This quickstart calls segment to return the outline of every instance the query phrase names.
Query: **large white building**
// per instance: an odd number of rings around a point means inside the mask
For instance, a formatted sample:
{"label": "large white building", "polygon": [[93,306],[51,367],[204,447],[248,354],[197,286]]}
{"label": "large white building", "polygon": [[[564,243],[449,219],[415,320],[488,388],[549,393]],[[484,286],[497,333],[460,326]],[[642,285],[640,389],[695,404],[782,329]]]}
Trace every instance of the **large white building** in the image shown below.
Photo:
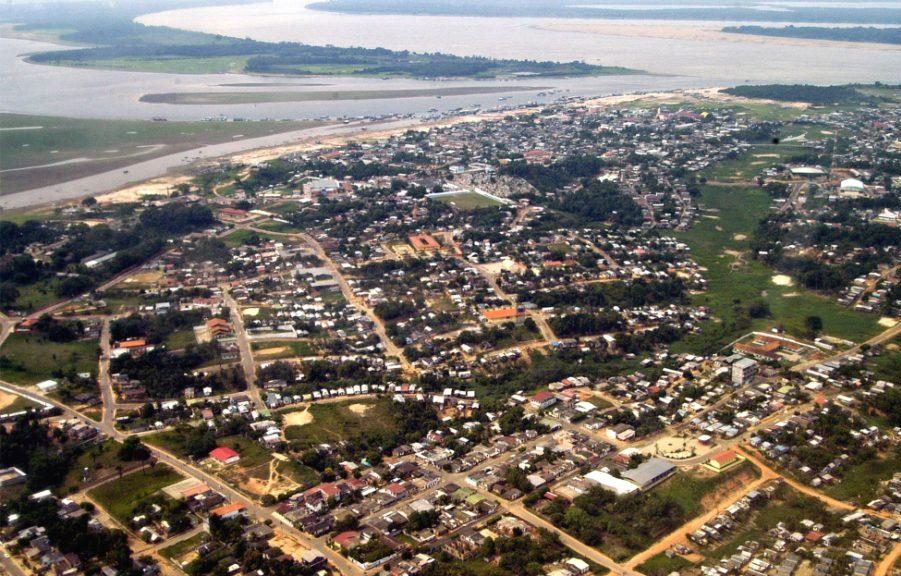
{"label": "large white building", "polygon": [[608,473],[598,470],[589,473],[584,476],[586,479],[598,484],[603,488],[612,492],[619,496],[630,494],[638,490],[638,487],[633,483],[623,479],[615,477]]}

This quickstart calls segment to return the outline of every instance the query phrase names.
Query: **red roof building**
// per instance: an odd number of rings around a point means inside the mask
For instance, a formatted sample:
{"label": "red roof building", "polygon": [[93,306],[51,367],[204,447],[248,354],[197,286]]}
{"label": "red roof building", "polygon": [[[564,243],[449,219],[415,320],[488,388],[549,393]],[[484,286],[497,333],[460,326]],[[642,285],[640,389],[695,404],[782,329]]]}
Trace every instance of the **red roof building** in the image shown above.
{"label": "red roof building", "polygon": [[209,456],[215,460],[223,464],[230,464],[236,462],[240,459],[240,455],[233,449],[226,447],[218,447],[210,452]]}

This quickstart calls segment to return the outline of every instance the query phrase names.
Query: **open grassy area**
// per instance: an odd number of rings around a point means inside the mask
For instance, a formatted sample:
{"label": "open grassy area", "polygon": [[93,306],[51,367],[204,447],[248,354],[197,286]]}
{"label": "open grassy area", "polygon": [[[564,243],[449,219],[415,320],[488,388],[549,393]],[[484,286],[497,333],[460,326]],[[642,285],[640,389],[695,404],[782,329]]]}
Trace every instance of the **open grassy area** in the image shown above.
{"label": "open grassy area", "polygon": [[835,498],[848,501],[853,500],[863,505],[876,498],[879,483],[889,478],[901,469],[901,454],[890,453],[881,459],[871,459],[853,467],[843,473],[841,482],[827,489],[826,493]]}
{"label": "open grassy area", "polygon": [[158,122],[134,120],[97,120],[11,114],[0,114],[0,128],[4,129],[0,144],[0,170],[4,170],[0,193],[11,193],[65,181],[127,166],[134,163],[207,145],[307,128],[322,124],[314,121],[211,122]]}
{"label": "open grassy area", "polygon": [[667,576],[673,572],[678,572],[692,565],[692,563],[679,556],[675,556],[671,558],[667,557],[665,554],[661,553],[650,558],[635,568],[645,576]]}
{"label": "open grassy area", "polygon": [[71,466],[63,482],[59,488],[58,493],[64,495],[81,488],[83,471],[86,467],[90,471],[88,482],[95,481],[98,477],[114,472],[117,465],[128,465],[118,458],[118,451],[121,446],[120,442],[110,439],[102,443],[87,445]]}
{"label": "open grassy area", "polygon": [[779,163],[785,162],[791,157],[805,152],[805,146],[785,143],[776,145],[772,144],[759,144],[734,159],[723,161],[704,171],[703,175],[711,181],[724,182],[746,181],[754,178],[766,168]]}
{"label": "open grassy area", "polygon": [[183,349],[192,344],[196,344],[197,342],[193,329],[186,329],[174,332],[167,337],[164,342],[165,345],[168,349],[173,350]]}
{"label": "open grassy area", "polygon": [[259,361],[270,360],[284,358],[313,356],[320,353],[319,348],[312,342],[304,340],[275,340],[277,341],[253,342],[252,347],[255,353],[255,358]]}
{"label": "open grassy area", "polygon": [[185,436],[181,433],[175,430],[166,430],[145,435],[141,438],[143,442],[157,447],[176,455],[186,456],[187,452],[185,449]]}
{"label": "open grassy area", "polygon": [[204,531],[202,531],[187,539],[170,546],[162,548],[158,551],[160,555],[171,560],[177,559],[195,549],[210,538],[210,534]]}
{"label": "open grassy area", "polygon": [[313,469],[293,460],[278,463],[278,471],[303,487],[311,487],[319,482],[319,474]]}
{"label": "open grassy area", "polygon": [[16,384],[34,384],[53,377],[54,373],[72,368],[77,372],[89,372],[96,373],[98,340],[88,340],[69,343],[58,343],[49,341],[44,338],[28,334],[11,334],[0,348],[0,357],[2,364],[0,371],[0,378]]}
{"label": "open grassy area", "polygon": [[452,205],[461,210],[473,210],[482,208],[502,206],[503,203],[481,194],[473,192],[462,192],[435,197],[431,200]]}
{"label": "open grassy area", "polygon": [[805,318],[811,314],[822,317],[825,334],[857,341],[864,340],[882,331],[875,317],[857,313],[840,306],[833,299],[796,287],[775,285],[771,279],[776,273],[760,262],[748,258],[749,240],[758,223],[768,212],[769,200],[765,191],[755,187],[728,187],[704,186],[699,203],[706,213],[689,231],[677,234],[678,238],[688,244],[695,259],[705,270],[704,275],[708,282],[707,292],[692,297],[695,304],[711,307],[715,315],[722,320],[722,324],[707,323],[705,335],[688,339],[676,347],[700,350],[709,346],[724,345],[748,329],[731,330],[730,325],[735,317],[734,305],[746,305],[757,300],[765,301],[770,307],[771,317],[753,321],[751,329],[764,329],[781,323],[790,334],[801,335],[805,333]]}
{"label": "open grassy area", "polygon": [[225,446],[231,448],[240,454],[240,458],[238,465],[245,468],[251,468],[269,462],[272,458],[271,453],[264,448],[260,443],[242,436],[225,436],[217,440],[218,446]]}
{"label": "open grassy area", "polygon": [[[285,436],[288,440],[300,442],[307,445],[322,443],[331,443],[350,439],[362,433],[370,431],[393,431],[395,427],[391,399],[366,400],[312,405],[309,410],[313,416],[313,422],[300,426],[289,426],[285,428]],[[350,410],[355,405],[369,407],[364,410]]]}
{"label": "open grassy area", "polygon": [[183,479],[182,475],[166,465],[158,464],[152,469],[148,468],[126,475],[119,479],[101,485],[88,491],[88,495],[120,522],[124,525],[129,525],[132,510],[139,501],[158,492],[163,488]]}
{"label": "open grassy area", "polygon": [[14,306],[11,308],[24,312],[30,313],[60,301],[61,299],[56,293],[56,289],[60,283],[59,279],[54,276],[50,276],[32,284],[17,287],[19,294]]}

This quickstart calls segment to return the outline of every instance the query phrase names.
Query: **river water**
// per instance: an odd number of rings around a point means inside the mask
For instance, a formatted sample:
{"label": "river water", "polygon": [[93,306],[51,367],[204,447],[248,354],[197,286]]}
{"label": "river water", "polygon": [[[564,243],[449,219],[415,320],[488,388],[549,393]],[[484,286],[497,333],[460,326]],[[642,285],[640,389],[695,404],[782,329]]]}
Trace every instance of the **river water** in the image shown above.
{"label": "river water", "polygon": [[[27,53],[55,49],[59,46],[22,39],[0,39],[0,112],[95,118],[194,120],[221,117],[260,119],[419,115],[480,105],[483,109],[551,101],[562,96],[599,96],[632,92],[774,82],[831,84],[878,81],[901,84],[901,47],[765,40],[719,34],[720,23],[585,20],[540,18],[491,18],[341,14],[309,10],[305,0],[275,2],[172,11],[142,16],[140,22],[270,41],[296,41],[319,45],[377,47],[520,59],[569,60],[642,69],[652,74],[548,79],[432,81],[359,78],[283,78],[242,75],[185,75],[81,69],[29,64],[22,59]],[[41,189],[0,197],[0,208],[14,208],[104,192],[205,158],[288,142],[293,138],[339,132],[347,128],[331,127],[301,133],[240,141],[136,163],[127,173],[117,170]],[[140,102],[142,94],[181,92],[390,90],[456,87],[461,86],[543,87],[540,96],[538,88],[504,93],[435,97],[395,98],[352,101],[189,106]]]}

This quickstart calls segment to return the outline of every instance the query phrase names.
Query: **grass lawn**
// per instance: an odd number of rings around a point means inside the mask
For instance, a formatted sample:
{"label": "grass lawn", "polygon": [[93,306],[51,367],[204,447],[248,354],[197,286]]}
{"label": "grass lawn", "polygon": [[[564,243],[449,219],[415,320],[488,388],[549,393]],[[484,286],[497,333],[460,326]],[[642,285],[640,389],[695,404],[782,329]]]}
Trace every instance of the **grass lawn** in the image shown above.
{"label": "grass lawn", "polygon": [[[314,404],[309,409],[313,416],[313,422],[300,426],[288,426],[285,430],[285,436],[288,440],[301,442],[303,444],[310,445],[348,440],[362,433],[372,431],[391,431],[395,429],[391,399],[385,399],[322,404]],[[349,407],[354,405],[370,406],[365,412],[354,412]]]}
{"label": "grass lawn", "polygon": [[160,555],[171,560],[179,558],[184,555],[193,550],[209,539],[210,537],[209,533],[202,531],[187,539],[168,547],[163,548],[158,551]]}
{"label": "grass lawn", "polygon": [[650,558],[635,568],[645,576],[667,576],[673,572],[679,572],[686,568],[693,566],[691,562],[679,556],[675,556],[671,558],[667,557],[665,554],[661,553]]}
{"label": "grass lawn", "polygon": [[503,203],[481,194],[473,192],[462,192],[431,198],[435,201],[450,204],[461,210],[473,210],[483,208],[503,206]]}
{"label": "grass lawn", "polygon": [[752,475],[759,478],[760,472],[751,462],[745,461],[722,473],[712,476],[700,477],[693,474],[684,472],[678,473],[654,490],[661,497],[671,498],[676,501],[688,517],[694,517],[702,513],[702,498],[712,493],[731,479],[740,476]]}
{"label": "grass lawn", "polygon": [[102,411],[99,409],[92,408],[81,411],[83,415],[97,422],[100,422],[102,418]]}
{"label": "grass lawn", "polygon": [[[769,304],[772,317],[756,320],[752,324],[752,329],[763,329],[782,323],[788,332],[798,335],[805,334],[805,318],[810,315],[819,315],[823,321],[825,334],[857,341],[864,340],[882,331],[876,317],[856,313],[837,304],[833,299],[794,286],[778,286],[771,281],[776,273],[762,263],[748,259],[749,240],[738,235],[750,237],[759,222],[768,212],[769,200],[765,191],[755,187],[726,187],[704,186],[700,202],[708,217],[702,217],[689,231],[677,234],[678,238],[688,244],[696,261],[707,270],[703,273],[708,282],[707,292],[693,297],[694,304],[711,307],[715,315],[723,321],[721,325],[709,321],[702,337],[690,337],[675,347],[698,350],[724,345],[748,329],[729,329],[735,316],[733,307],[736,303],[746,305],[756,300],[763,300]],[[738,257],[733,253],[741,253],[741,263],[732,267]]]}
{"label": "grass lawn", "polygon": [[302,232],[304,231],[288,223],[271,220],[267,220],[257,225],[258,228],[269,231],[279,233],[295,233]]}
{"label": "grass lawn", "polygon": [[135,505],[140,501],[156,493],[165,487],[183,479],[182,475],[166,465],[158,464],[152,469],[146,469],[126,475],[119,479],[99,486],[89,491],[88,495],[106,510],[123,525],[128,525]]}
{"label": "grass lawn", "polygon": [[320,353],[319,348],[312,342],[304,340],[275,340],[277,341],[252,342],[252,348],[255,353],[254,355],[257,360],[270,360],[282,358],[314,356]]}
{"label": "grass lawn", "polygon": [[315,470],[296,461],[292,460],[284,462],[279,462],[278,467],[278,471],[305,488],[311,487],[319,482],[319,475]]}
{"label": "grass lawn", "polygon": [[612,406],[612,403],[604,399],[597,396],[591,396],[587,401],[594,405],[599,410],[603,410]]}
{"label": "grass lawn", "polygon": [[118,458],[118,451],[121,446],[119,442],[111,439],[99,444],[86,445],[83,452],[78,456],[70,468],[63,482],[59,488],[59,493],[64,495],[81,488],[82,484],[81,480],[83,469],[88,468],[90,472],[89,481],[97,479],[99,474],[108,473],[118,465],[127,465]]}
{"label": "grass lawn", "polygon": [[185,451],[184,442],[185,438],[183,434],[173,429],[164,431],[148,434],[141,437],[142,442],[158,447],[171,453],[177,455],[186,456],[187,452]]}
{"label": "grass lawn", "polygon": [[74,368],[76,372],[89,372],[96,373],[98,340],[90,340],[67,343],[52,342],[40,337],[28,334],[11,334],[0,349],[0,359],[9,364],[0,369],[1,378],[15,384],[34,384],[52,378],[55,371],[66,371],[70,368]]}
{"label": "grass lawn", "polygon": [[17,310],[30,312],[35,311],[60,301],[61,299],[56,293],[56,289],[60,282],[56,277],[49,277],[32,284],[24,286],[17,286],[19,295],[13,308]]}
{"label": "grass lawn", "polygon": [[189,345],[197,343],[193,329],[187,329],[185,330],[180,330],[172,333],[165,339],[164,343],[169,350],[177,350],[186,348]]}
{"label": "grass lawn", "polygon": [[843,500],[854,500],[863,505],[876,498],[876,493],[880,482],[890,478],[893,474],[901,469],[901,455],[891,453],[884,458],[869,460],[851,468],[843,474],[841,482],[828,488],[825,492],[830,496]]}
{"label": "grass lawn", "polygon": [[771,166],[785,161],[792,156],[805,152],[806,147],[792,144],[759,144],[734,159],[723,161],[704,171],[703,175],[712,181],[727,182],[744,181],[752,179],[763,172],[763,170]]}
{"label": "grass lawn", "polygon": [[240,454],[240,459],[238,465],[244,468],[251,468],[269,462],[272,458],[271,453],[264,448],[260,443],[242,436],[227,436],[217,439],[218,446],[225,446],[233,449]]}

